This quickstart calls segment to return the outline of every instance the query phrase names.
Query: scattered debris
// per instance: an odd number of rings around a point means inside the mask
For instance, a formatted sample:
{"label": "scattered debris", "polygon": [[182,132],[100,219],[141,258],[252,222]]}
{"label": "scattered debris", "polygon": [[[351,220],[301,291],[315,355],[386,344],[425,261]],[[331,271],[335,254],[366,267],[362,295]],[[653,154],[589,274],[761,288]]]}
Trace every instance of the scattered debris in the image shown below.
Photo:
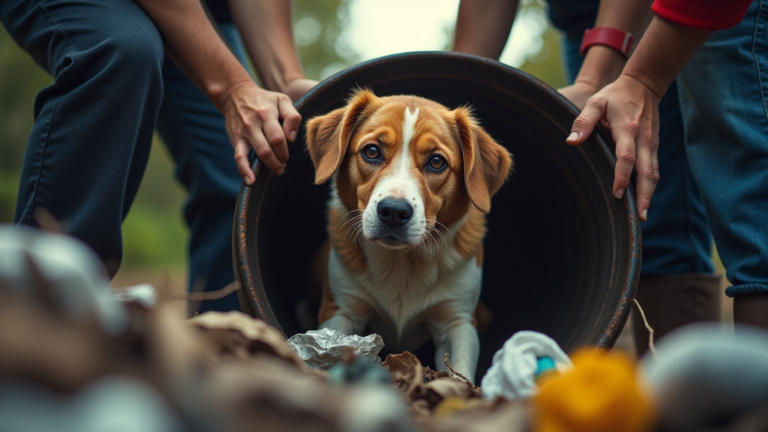
{"label": "scattered debris", "polygon": [[563,372],[573,367],[571,361],[555,341],[548,336],[538,332],[530,331],[521,331],[516,333],[504,343],[503,347],[494,354],[492,365],[482,380],[482,392],[484,397],[490,400],[500,397],[510,400],[525,399],[534,396],[537,392],[536,374],[539,368],[539,359],[545,357],[552,359],[558,371]]}
{"label": "scattered debris", "polygon": [[625,355],[592,349],[583,349],[573,356],[573,368],[564,372],[561,376],[548,382],[533,399],[535,410],[533,425],[534,432],[562,431],[585,432],[641,432],[650,430],[654,423],[655,415],[649,397],[637,380],[633,362]]}
{"label": "scattered debris", "polygon": [[381,335],[373,334],[363,337],[355,335],[348,336],[331,329],[326,328],[319,330],[313,330],[303,334],[297,334],[288,339],[288,345],[305,363],[306,367],[310,369],[327,370],[343,360],[347,347],[353,347],[355,356],[368,360],[373,363],[378,363],[382,360],[377,356],[384,345]]}
{"label": "scattered debris", "polygon": [[[208,312],[188,320],[179,300],[209,298],[175,295],[165,286],[138,285],[113,292],[98,260],[82,243],[60,234],[0,226],[0,430],[31,432],[41,430],[80,431],[85,430],[203,432],[242,432],[259,431],[376,432],[597,431],[638,432],[651,431],[657,419],[661,430],[706,430],[712,432],[751,432],[768,427],[768,334],[756,329],[736,328],[736,336],[723,334],[719,327],[698,326],[669,335],[658,345],[658,358],[647,355],[638,369],[628,358],[593,351],[577,353],[572,362],[550,337],[534,332],[517,332],[495,356],[481,388],[453,370],[445,354],[446,371],[433,371],[408,352],[388,356],[381,364],[378,354],[384,344],[378,335],[347,337],[327,329],[285,338],[280,332],[259,320],[239,312]],[[230,284],[214,296],[238,288]]]}
{"label": "scattered debris", "polygon": [[328,379],[331,384],[336,385],[342,385],[359,383],[368,384],[377,384],[389,386],[391,383],[391,377],[387,370],[378,364],[372,363],[366,359],[355,356],[353,347],[347,347],[344,357],[342,362],[335,364],[328,372]]}
{"label": "scattered debris", "polygon": [[[641,359],[640,376],[652,392],[659,412],[659,421],[664,430],[697,430],[716,423],[721,424],[753,410],[768,406],[768,333],[757,328],[737,326],[734,333],[727,332],[719,325],[710,322],[687,326],[667,335],[657,345],[657,357],[647,354]],[[761,427],[752,430],[767,430],[768,422]],[[763,418],[768,420],[764,413]]]}

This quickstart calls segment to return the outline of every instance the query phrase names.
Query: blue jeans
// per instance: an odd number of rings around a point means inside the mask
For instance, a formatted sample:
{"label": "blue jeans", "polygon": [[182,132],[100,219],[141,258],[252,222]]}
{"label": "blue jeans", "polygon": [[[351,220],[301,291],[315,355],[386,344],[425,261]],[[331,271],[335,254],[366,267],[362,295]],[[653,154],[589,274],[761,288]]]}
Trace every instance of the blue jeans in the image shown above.
{"label": "blue jeans", "polygon": [[686,149],[694,178],[701,190],[717,248],[727,272],[727,278],[733,285],[725,291],[730,296],[747,293],[768,292],[768,32],[768,1],[757,0],[752,3],[744,20],[734,28],[715,32],[678,77],[680,99],[685,128]]}
{"label": "blue jeans", "polygon": [[[648,214],[648,219],[641,224],[643,246],[641,276],[664,276],[691,273],[713,273],[713,266],[711,259],[711,236],[701,196],[692,176],[684,144],[683,122],[681,117],[677,92],[674,83],[661,102],[659,108],[661,117],[659,150],[658,154],[660,177]],[[581,37],[563,37],[564,58],[570,84],[575,79],[584,59],[578,53]]]}
{"label": "blue jeans", "polygon": [[[176,176],[190,190],[184,214],[190,229],[190,284],[201,280],[207,291],[222,288],[233,280],[231,238],[234,207],[241,180],[233,160],[233,152],[224,128],[224,119],[201,91],[196,88],[164,54],[162,39],[154,24],[133,0],[4,0],[0,5],[0,20],[14,40],[54,77],[55,82],[38,93],[35,105],[35,122],[28,141],[22,171],[15,217],[15,223],[34,225],[33,211],[40,207],[47,209],[58,219],[66,222],[71,234],[89,244],[114,274],[122,258],[121,223],[128,213],[141,181],[149,154],[153,132],[157,126],[177,164]],[[202,303],[202,309],[239,309],[235,294],[224,299]],[[220,30],[242,59],[242,48],[234,28],[225,26]]]}

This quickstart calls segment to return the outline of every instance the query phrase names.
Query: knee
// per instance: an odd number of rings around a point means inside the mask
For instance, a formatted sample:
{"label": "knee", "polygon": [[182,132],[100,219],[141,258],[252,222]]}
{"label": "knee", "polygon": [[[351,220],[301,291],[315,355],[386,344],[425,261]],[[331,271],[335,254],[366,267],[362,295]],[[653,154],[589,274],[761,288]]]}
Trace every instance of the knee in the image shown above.
{"label": "knee", "polygon": [[105,19],[88,37],[76,40],[75,51],[70,53],[71,61],[65,63],[67,81],[71,84],[84,84],[91,81],[94,85],[130,89],[134,92],[157,91],[162,90],[162,67],[164,58],[163,43],[157,28],[145,15],[143,19],[125,20],[128,22],[121,22],[115,19]]}
{"label": "knee", "polygon": [[162,67],[164,59],[163,43],[157,30],[153,25],[151,29],[141,30],[133,30],[129,32],[118,31],[105,41],[103,49],[109,61],[105,66],[114,72],[122,75],[134,85],[162,83]]}

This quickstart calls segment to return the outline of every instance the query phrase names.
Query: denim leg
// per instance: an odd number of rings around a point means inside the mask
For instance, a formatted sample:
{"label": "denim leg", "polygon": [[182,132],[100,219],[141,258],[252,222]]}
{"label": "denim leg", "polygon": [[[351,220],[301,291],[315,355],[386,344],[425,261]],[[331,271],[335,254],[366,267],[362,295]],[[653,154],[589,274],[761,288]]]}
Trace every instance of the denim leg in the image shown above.
{"label": "denim leg", "polygon": [[163,57],[162,40],[154,24],[133,0],[41,0],[37,1],[5,0],[0,4],[0,18],[11,37],[54,77],[54,82],[37,95],[34,114],[35,120],[28,142],[24,159],[15,216],[15,223],[35,225],[33,214],[36,208],[46,208],[57,219],[66,223],[70,233],[91,246],[114,274],[122,257],[121,224],[135,196],[148,158],[152,135],[163,92],[161,72]]}
{"label": "denim leg", "polygon": [[[189,274],[190,290],[196,281],[203,283],[206,291],[221,289],[234,280],[232,253],[233,218],[237,198],[242,181],[234,161],[234,152],[226,132],[224,118],[210,101],[184,74],[168,57],[163,67],[163,76],[165,84],[165,97],[158,121],[158,129],[164,141],[177,163],[176,176],[185,185],[189,192],[184,214],[190,229],[189,260]],[[241,62],[245,63],[245,56],[238,32],[233,24],[219,24],[220,32]],[[224,311],[241,309],[235,293],[221,299],[201,302],[199,311],[217,310]]]}
{"label": "denim leg", "polygon": [[[711,260],[711,236],[701,195],[694,181],[686,154],[684,143],[683,124],[676,86],[674,82],[661,102],[659,108],[661,116],[659,158],[660,179],[648,213],[648,220],[641,223],[643,239],[643,258],[641,276],[663,276],[690,273],[712,273],[714,269]],[[563,41],[564,62],[569,80],[571,84],[577,75],[583,59],[578,53],[581,38],[565,37]]]}
{"label": "denim leg", "polygon": [[730,296],[746,293],[768,292],[768,45],[768,34],[766,30],[768,15],[768,1],[756,0],[750,7],[743,21],[731,29],[715,32],[704,46],[695,56],[678,78],[682,112],[686,127],[686,148],[693,174],[703,194],[705,206],[719,254],[726,268],[728,280],[733,284],[726,292]]}

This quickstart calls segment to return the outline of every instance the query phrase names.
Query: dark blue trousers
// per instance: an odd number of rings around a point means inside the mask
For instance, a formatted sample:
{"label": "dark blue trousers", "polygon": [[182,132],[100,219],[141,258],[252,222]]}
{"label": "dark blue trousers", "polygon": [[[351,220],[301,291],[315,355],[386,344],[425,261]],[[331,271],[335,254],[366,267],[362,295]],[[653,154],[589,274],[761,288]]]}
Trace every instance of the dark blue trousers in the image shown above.
{"label": "dark blue trousers", "polygon": [[[231,254],[232,224],[235,203],[241,180],[233,160],[233,152],[224,128],[224,119],[202,92],[193,85],[164,53],[162,40],[156,26],[133,0],[4,0],[0,5],[0,19],[9,33],[39,64],[53,75],[55,82],[38,93],[35,105],[35,122],[26,148],[15,217],[16,223],[34,225],[33,211],[44,207],[59,220],[66,221],[71,234],[88,243],[114,272],[122,259],[121,225],[136,195],[148,158],[154,129],[159,130],[177,164],[176,175],[189,191],[184,215],[190,229],[189,261],[190,283],[203,282],[207,291],[222,288],[234,279]],[[202,304],[201,310],[238,310],[237,297],[233,294],[226,298]],[[242,62],[242,46],[233,25],[221,25],[221,31]]]}

